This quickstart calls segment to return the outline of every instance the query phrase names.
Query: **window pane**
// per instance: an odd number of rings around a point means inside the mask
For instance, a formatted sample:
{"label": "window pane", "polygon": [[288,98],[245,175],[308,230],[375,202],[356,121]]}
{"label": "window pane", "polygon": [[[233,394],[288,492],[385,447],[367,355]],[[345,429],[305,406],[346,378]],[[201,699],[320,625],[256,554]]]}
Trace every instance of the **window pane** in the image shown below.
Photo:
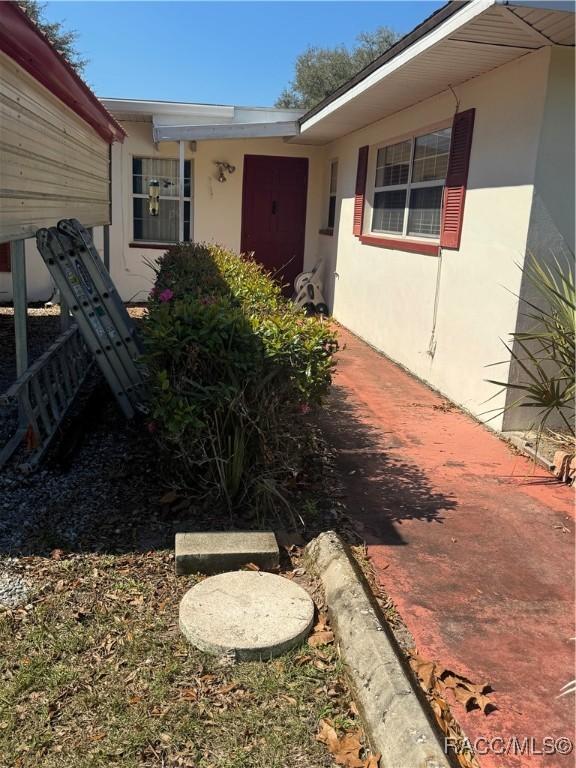
{"label": "window pane", "polygon": [[407,183],[408,179],[411,149],[411,140],[402,142],[379,149],[377,155],[375,187],[380,187]]}
{"label": "window pane", "polygon": [[188,243],[191,239],[191,221],[190,223],[191,206],[190,202],[184,201],[184,241]]}
{"label": "window pane", "polygon": [[406,201],[406,190],[396,190],[392,191],[377,192],[374,197],[374,205],[372,223],[372,230],[376,231],[401,233],[403,229],[405,203]]}
{"label": "window pane", "polygon": [[152,242],[176,242],[178,238],[178,200],[161,200],[159,206],[159,216],[150,216],[148,209],[148,200],[144,198],[133,198],[134,208],[134,239]]}
{"label": "window pane", "polygon": [[185,160],[184,165],[184,197],[191,197],[191,160]]}
{"label": "window pane", "polygon": [[414,160],[412,182],[443,180],[446,176],[450,143],[451,129],[448,128],[425,135],[417,137],[415,141]]}
{"label": "window pane", "polygon": [[408,235],[412,235],[438,237],[440,232],[440,217],[443,186],[412,189],[410,196],[410,204],[408,222]]}
{"label": "window pane", "polygon": [[334,161],[331,163],[330,184],[330,189],[329,191],[331,196],[336,195],[337,187],[338,163],[338,161]]}
{"label": "window pane", "polygon": [[331,195],[329,201],[328,221],[327,226],[332,229],[334,228],[335,219],[336,203],[336,196]]}
{"label": "window pane", "polygon": [[[133,158],[133,194],[148,194],[148,190],[151,179],[157,179],[160,183],[160,197],[179,197],[178,183],[179,161],[174,159],[146,158]],[[186,197],[190,196],[190,183],[191,165],[190,161],[185,161],[184,168],[185,173],[184,184],[184,193]]]}

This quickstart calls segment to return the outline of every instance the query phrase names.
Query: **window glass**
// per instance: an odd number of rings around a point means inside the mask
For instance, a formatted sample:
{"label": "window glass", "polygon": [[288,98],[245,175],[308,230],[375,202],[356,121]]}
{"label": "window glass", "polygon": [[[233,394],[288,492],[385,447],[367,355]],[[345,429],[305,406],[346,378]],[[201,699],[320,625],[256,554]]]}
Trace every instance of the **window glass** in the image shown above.
{"label": "window glass", "polygon": [[404,215],[406,200],[406,190],[391,190],[389,191],[377,192],[374,197],[374,201],[372,225],[372,229],[376,231],[400,233],[403,231]]}
{"label": "window glass", "polygon": [[338,164],[337,159],[331,163],[330,176],[330,195],[336,195],[337,189]]}
{"label": "window glass", "polygon": [[159,212],[156,217],[149,214],[147,198],[139,198],[135,197],[133,201],[134,205],[134,239],[155,242],[176,242],[178,238],[178,200],[163,200],[159,206]]}
{"label": "window glass", "polygon": [[450,129],[444,129],[422,136],[416,137],[415,142],[412,182],[419,182],[445,179],[447,170],[450,142]]}
{"label": "window glass", "polygon": [[[175,159],[151,158],[135,158],[132,163],[133,217],[133,239],[148,242],[177,242],[179,235],[179,192],[178,185],[179,161]],[[184,205],[184,240],[190,240],[191,228],[191,160],[186,160],[184,164]],[[150,216],[148,209],[148,194],[150,181],[154,179],[160,182],[160,202],[158,216]]]}
{"label": "window glass", "polygon": [[327,226],[330,230],[334,228],[335,220],[337,188],[338,166],[338,160],[333,160],[330,165],[330,177],[329,194],[328,207]]}
{"label": "window glass", "polygon": [[[179,193],[178,186],[178,179],[179,161],[174,159],[146,158],[133,158],[133,194],[142,194],[147,196],[150,181],[154,179],[160,181],[160,197],[178,197]],[[190,181],[191,163],[188,159],[184,164],[184,197],[190,197]]]}
{"label": "window glass", "polygon": [[439,236],[440,230],[440,217],[443,186],[434,186],[432,187],[424,187],[412,189],[410,196],[410,201],[407,234],[411,235],[433,237]]}
{"label": "window glass", "polygon": [[375,187],[379,187],[404,184],[408,181],[411,150],[411,140],[408,140],[379,149],[377,154],[376,177]]}
{"label": "window glass", "polygon": [[410,236],[437,238],[440,232],[442,197],[450,150],[451,128],[444,128],[377,149],[372,219],[372,231]]}

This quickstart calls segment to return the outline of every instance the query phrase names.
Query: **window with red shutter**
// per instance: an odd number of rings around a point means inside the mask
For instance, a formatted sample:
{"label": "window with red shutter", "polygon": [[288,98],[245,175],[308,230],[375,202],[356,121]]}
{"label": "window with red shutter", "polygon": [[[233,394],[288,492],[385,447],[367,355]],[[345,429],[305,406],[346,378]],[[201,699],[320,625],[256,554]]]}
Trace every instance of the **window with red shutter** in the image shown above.
{"label": "window with red shutter", "polygon": [[353,234],[359,238],[362,233],[362,228],[364,212],[365,193],[367,176],[368,156],[369,146],[364,146],[359,148],[357,170],[355,193],[353,221]]}
{"label": "window with red shutter", "polygon": [[445,248],[452,249],[458,249],[460,245],[471,148],[475,113],[474,109],[455,114],[452,130],[450,153],[444,193],[440,239],[440,245]]}
{"label": "window with red shutter", "polygon": [[11,264],[10,243],[4,243],[0,245],[0,273],[7,273],[11,272]]}

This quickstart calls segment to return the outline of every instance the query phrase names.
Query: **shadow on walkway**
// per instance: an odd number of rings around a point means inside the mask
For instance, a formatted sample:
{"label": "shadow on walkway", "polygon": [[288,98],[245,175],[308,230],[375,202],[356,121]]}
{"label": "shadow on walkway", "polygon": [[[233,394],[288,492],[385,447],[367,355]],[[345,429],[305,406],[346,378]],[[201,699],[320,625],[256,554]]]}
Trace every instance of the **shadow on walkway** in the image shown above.
{"label": "shadow on walkway", "polygon": [[335,468],[345,481],[349,512],[360,535],[370,544],[406,545],[401,532],[402,521],[417,519],[425,522],[443,524],[443,512],[458,507],[455,498],[437,492],[430,484],[418,465],[399,460],[389,450],[398,446],[398,437],[374,427],[361,418],[360,410],[342,386],[334,385],[324,412],[320,414],[319,423],[326,438],[335,453]]}

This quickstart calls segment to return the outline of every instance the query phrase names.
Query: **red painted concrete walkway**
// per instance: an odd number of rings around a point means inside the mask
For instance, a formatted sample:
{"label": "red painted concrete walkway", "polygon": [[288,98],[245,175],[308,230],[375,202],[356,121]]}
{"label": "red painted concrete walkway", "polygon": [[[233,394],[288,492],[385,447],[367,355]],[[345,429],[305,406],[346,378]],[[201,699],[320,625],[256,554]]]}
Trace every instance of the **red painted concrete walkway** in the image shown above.
{"label": "red painted concrete walkway", "polygon": [[[343,329],[340,338],[342,346],[333,395],[324,422],[346,490],[348,510],[365,540],[382,585],[396,603],[423,656],[436,660],[476,682],[490,682],[498,711],[488,715],[455,705],[451,708],[470,740],[534,736],[536,752],[545,736],[574,738],[574,697],[556,698],[563,684],[574,677],[574,516],[573,491],[513,452],[504,442],[461,412],[450,408],[444,399]],[[562,768],[575,765],[575,756],[491,754],[479,757],[483,768]]]}

